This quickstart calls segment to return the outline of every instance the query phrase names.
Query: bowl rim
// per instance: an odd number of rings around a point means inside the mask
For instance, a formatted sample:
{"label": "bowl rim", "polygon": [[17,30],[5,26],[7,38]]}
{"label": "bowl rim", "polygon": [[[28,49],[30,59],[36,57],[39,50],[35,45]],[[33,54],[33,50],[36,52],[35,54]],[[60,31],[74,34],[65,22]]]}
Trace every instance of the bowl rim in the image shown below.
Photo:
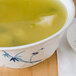
{"label": "bowl rim", "polygon": [[[73,4],[73,11],[74,11],[72,15],[71,21],[68,23],[67,24],[68,20],[68,16],[64,25],[59,31],[52,35],[42,40],[38,41],[37,42],[25,45],[18,46],[8,47],[0,47],[0,50],[9,50],[18,49],[31,47],[45,42],[51,39],[52,39],[57,36],[67,28],[73,20],[75,15],[75,6],[73,0],[71,0],[72,6]],[[66,8],[65,5],[64,7]],[[70,1],[70,0],[69,0],[69,1]]]}

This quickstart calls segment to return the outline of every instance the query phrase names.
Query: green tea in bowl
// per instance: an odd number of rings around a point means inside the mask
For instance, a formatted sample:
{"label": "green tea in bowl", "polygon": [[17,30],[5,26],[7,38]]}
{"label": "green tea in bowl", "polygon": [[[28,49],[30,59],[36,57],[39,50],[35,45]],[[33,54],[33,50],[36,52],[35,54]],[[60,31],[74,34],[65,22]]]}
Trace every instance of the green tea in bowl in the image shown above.
{"label": "green tea in bowl", "polygon": [[0,47],[6,47],[17,46],[29,44],[42,40],[54,34],[58,31],[63,27],[66,20],[67,15],[66,10],[64,7],[64,5],[57,0],[0,0]]}

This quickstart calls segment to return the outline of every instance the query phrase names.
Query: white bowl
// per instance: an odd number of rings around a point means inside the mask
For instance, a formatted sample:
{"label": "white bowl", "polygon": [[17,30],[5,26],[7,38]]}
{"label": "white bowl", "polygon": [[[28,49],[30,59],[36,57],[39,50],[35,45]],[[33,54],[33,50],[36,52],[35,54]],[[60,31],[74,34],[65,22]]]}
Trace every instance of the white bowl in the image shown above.
{"label": "white bowl", "polygon": [[1,65],[6,67],[13,68],[24,68],[32,66],[39,63],[48,58],[51,56],[52,56],[52,55],[58,47],[62,36],[64,31],[65,31],[65,30],[70,24],[73,20],[74,18],[75,12],[75,8],[74,4],[72,0],[60,0],[64,5],[67,10],[67,20],[63,28],[53,35],[45,39],[35,43],[27,45],[14,47],[0,47],[0,61]]}
{"label": "white bowl", "polygon": [[67,39],[69,43],[75,52],[76,50],[76,18],[73,22],[73,25],[72,23],[67,32]]}

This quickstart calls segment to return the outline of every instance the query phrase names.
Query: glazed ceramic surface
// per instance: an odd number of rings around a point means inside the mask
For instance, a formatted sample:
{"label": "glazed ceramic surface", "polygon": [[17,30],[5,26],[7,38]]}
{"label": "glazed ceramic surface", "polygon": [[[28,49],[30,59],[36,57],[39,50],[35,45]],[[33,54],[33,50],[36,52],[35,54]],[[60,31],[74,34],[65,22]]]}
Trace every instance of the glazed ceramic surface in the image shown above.
{"label": "glazed ceramic surface", "polygon": [[75,13],[75,9],[74,4],[72,0],[60,0],[64,5],[67,10],[67,20],[63,28],[59,31],[53,35],[41,41],[31,44],[22,46],[12,47],[0,47],[0,65],[3,66],[11,68],[24,68],[32,66],[39,63],[48,58],[51,56],[52,56],[52,55],[58,47],[62,36],[65,30],[70,24],[73,20],[74,18]]}
{"label": "glazed ceramic surface", "polygon": [[69,43],[75,52],[76,50],[76,18],[73,22],[73,24],[71,24],[71,28],[70,26],[67,32],[67,39]]}

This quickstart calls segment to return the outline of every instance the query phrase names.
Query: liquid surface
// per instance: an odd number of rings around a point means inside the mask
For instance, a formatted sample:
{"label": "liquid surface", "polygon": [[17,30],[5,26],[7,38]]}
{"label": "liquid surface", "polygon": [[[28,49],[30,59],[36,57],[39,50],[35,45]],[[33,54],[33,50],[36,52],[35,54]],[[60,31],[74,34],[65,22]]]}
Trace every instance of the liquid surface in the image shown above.
{"label": "liquid surface", "polygon": [[66,11],[63,5],[57,0],[0,0],[0,47],[6,47],[17,46],[24,45],[36,42],[46,38],[52,35],[58,31],[62,28],[66,20]]}

